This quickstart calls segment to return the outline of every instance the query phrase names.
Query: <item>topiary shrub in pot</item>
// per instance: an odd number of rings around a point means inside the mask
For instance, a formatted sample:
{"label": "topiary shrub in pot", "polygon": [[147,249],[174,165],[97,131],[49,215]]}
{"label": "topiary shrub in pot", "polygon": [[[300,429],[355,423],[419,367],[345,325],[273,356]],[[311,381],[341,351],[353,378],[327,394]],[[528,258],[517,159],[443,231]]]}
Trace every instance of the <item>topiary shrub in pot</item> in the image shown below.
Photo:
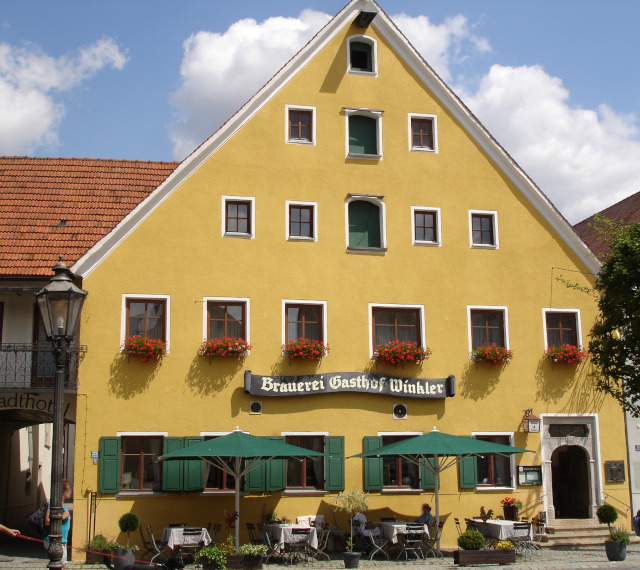
{"label": "topiary shrub in pot", "polygon": [[603,504],[596,510],[596,516],[601,524],[607,524],[609,531],[610,539],[604,542],[606,554],[609,561],[622,561],[626,559],[626,546],[630,543],[629,533],[621,529],[612,528],[611,524],[616,522],[618,518],[618,511],[612,506],[607,504]]}
{"label": "topiary shrub in pot", "polygon": [[483,547],[485,543],[485,539],[481,533],[475,530],[469,530],[461,534],[458,538],[458,546],[464,550],[479,550]]}
{"label": "topiary shrub in pot", "polygon": [[134,564],[135,562],[135,550],[137,550],[137,546],[131,547],[130,544],[130,533],[138,530],[140,523],[139,517],[133,513],[124,513],[118,521],[118,525],[121,531],[122,532],[127,534],[127,542],[126,547],[120,547],[120,546],[113,551],[113,566],[116,570],[120,570]]}
{"label": "topiary shrub in pot", "polygon": [[515,550],[511,549],[498,549],[482,550],[485,544],[485,539],[483,535],[476,530],[469,530],[458,536],[458,543],[460,550],[454,552],[454,563],[462,566],[483,564],[507,564],[515,562]]}

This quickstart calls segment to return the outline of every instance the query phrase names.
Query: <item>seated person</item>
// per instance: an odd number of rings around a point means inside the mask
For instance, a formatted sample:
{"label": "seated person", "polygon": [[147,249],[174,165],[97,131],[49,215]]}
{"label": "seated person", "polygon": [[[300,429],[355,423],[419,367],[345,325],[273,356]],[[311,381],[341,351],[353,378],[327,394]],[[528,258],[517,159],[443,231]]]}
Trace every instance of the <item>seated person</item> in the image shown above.
{"label": "seated person", "polygon": [[374,536],[380,536],[380,529],[376,527],[371,527],[363,511],[355,515],[352,519],[352,524],[354,532],[357,532],[361,534],[368,534]]}
{"label": "seated person", "polygon": [[431,506],[426,503],[422,505],[422,514],[414,522],[419,523],[425,524],[429,526],[432,526],[434,522],[434,518],[431,512]]}

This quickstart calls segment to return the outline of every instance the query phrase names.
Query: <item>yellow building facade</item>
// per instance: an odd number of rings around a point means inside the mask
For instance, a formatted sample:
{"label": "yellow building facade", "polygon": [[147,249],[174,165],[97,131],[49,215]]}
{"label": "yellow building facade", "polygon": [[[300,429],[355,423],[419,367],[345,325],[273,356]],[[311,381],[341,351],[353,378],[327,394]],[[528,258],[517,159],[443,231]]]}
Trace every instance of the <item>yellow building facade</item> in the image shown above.
{"label": "yellow building facade", "polygon": [[[445,519],[442,546],[455,546],[454,518],[478,516],[481,506],[501,514],[500,500],[509,495],[523,502],[522,517],[591,518],[604,499],[618,507],[629,502],[628,483],[607,475],[627,459],[623,415],[616,403],[595,391],[588,360],[574,367],[544,360],[545,348],[557,344],[585,345],[597,311],[592,298],[562,280],[590,288],[598,266],[564,219],[530,179],[408,43],[376,3],[357,0],[349,4],[243,108],[175,170],[166,182],[72,268],[89,293],[82,316],[81,342],[89,348],[80,366],[77,418],[73,541],[77,546],[96,531],[116,534],[119,515],[132,510],[158,533],[170,523],[183,522],[195,527],[223,521],[223,509],[233,510],[232,483],[200,463],[171,468],[153,462],[162,452],[237,429],[332,453],[334,462],[290,462],[248,483],[241,503],[242,521],[261,522],[269,512],[288,517],[323,513],[332,523],[331,497],[343,489],[369,489],[371,520],[378,508],[417,518],[422,503],[434,501],[427,475],[398,460],[370,462],[349,457],[368,448],[432,430],[484,438],[534,451],[508,459],[480,458],[442,473],[439,510]],[[376,346],[393,341],[413,341],[432,354],[421,363],[391,364],[376,359]],[[252,347],[244,358],[199,356],[202,341],[221,335],[244,338]],[[145,362],[121,349],[134,332],[166,342],[165,358]],[[301,336],[328,343],[328,352],[320,360],[292,359],[282,352],[285,343]],[[493,342],[513,352],[512,360],[502,367],[472,360],[473,349]],[[524,409],[541,418],[539,433],[523,432]]]}

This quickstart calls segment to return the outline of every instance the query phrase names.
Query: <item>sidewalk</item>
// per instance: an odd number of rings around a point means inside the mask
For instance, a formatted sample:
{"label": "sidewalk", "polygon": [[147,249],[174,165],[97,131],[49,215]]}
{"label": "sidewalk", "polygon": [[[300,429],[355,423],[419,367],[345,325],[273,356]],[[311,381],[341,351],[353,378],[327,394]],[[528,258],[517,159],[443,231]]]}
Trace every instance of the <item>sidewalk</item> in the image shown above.
{"label": "sidewalk", "polygon": [[[603,545],[602,547],[589,547],[573,550],[555,550],[547,549],[532,553],[527,557],[518,557],[517,562],[508,566],[508,568],[520,570],[605,569],[640,568],[640,545],[630,545],[627,549],[626,561],[613,563],[607,560]],[[46,568],[47,562],[46,552],[20,552],[20,549],[12,549],[4,542],[1,555],[14,557],[14,562],[0,562],[0,570],[31,570]],[[427,561],[395,562],[362,560],[358,568],[381,570],[387,568],[393,568],[405,570],[422,568],[429,566],[444,569],[458,568],[451,557],[435,560],[430,557]],[[280,570],[298,568],[336,570],[345,567],[339,554],[336,559],[326,562],[315,562],[285,566],[270,563],[263,566],[267,570]],[[67,564],[67,570],[105,570],[105,565],[93,565],[74,561]],[[187,570],[196,570],[198,566],[187,566]],[[473,566],[477,568],[498,567],[497,566]]]}

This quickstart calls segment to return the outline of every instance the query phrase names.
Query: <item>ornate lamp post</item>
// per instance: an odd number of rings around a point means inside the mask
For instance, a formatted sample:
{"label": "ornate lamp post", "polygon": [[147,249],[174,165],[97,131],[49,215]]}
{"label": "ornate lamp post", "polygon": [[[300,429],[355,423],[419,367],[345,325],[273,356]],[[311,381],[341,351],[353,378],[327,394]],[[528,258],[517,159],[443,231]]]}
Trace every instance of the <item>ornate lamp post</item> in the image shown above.
{"label": "ornate lamp post", "polygon": [[62,502],[64,408],[64,398],[65,370],[68,348],[75,335],[84,300],[88,293],[80,289],[72,282],[71,273],[61,258],[53,269],[54,275],[46,286],[36,294],[47,337],[52,344],[56,365],[54,399],[50,508],[50,543],[48,551],[49,560],[48,569],[62,569],[62,517],[63,513]]}

